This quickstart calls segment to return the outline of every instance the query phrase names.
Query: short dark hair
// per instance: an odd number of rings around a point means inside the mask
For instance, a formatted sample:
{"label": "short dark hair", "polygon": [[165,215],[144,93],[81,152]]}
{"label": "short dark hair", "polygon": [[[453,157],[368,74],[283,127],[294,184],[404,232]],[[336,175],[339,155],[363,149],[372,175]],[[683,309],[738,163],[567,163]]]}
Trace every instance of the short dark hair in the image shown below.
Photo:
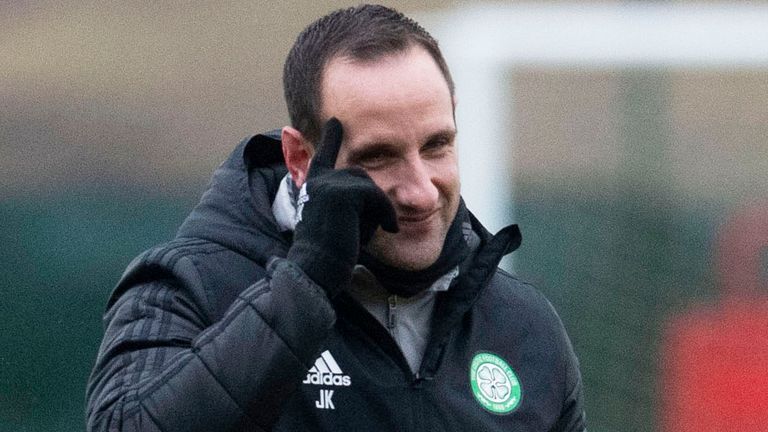
{"label": "short dark hair", "polygon": [[436,62],[448,85],[450,94],[454,95],[454,85],[446,63],[435,39],[415,21],[395,10],[384,6],[364,4],[359,6],[336,10],[312,23],[300,33],[290,51],[284,64],[283,79],[284,93],[292,126],[298,130],[313,144],[318,141],[321,130],[321,88],[324,69],[329,62],[338,56],[360,61],[372,61],[391,54],[403,52],[416,45],[425,49]]}

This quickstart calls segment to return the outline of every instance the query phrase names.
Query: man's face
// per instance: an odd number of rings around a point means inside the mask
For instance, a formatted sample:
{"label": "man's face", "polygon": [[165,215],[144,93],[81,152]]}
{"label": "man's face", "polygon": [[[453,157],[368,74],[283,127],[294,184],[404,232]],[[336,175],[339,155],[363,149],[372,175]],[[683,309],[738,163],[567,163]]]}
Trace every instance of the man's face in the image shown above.
{"label": "man's face", "polygon": [[364,169],[390,199],[397,213],[400,231],[395,235],[379,229],[368,246],[368,251],[384,263],[409,270],[423,269],[435,262],[441,252],[448,229],[456,214],[460,198],[460,190],[455,139],[454,104],[446,81],[432,57],[422,47],[414,47],[404,52],[392,55],[370,62],[360,63],[344,58],[333,59],[325,68],[322,84],[322,118],[338,117],[344,128],[344,138],[336,164],[337,168],[355,166]]}

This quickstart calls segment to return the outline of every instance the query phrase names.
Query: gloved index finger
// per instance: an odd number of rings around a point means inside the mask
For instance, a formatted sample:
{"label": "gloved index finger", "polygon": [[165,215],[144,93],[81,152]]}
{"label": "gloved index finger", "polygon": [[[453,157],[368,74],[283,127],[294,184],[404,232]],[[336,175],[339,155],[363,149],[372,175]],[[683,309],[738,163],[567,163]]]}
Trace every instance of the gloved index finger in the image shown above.
{"label": "gloved index finger", "polygon": [[317,152],[314,157],[310,169],[310,176],[316,168],[322,168],[333,169],[339,152],[343,137],[343,129],[340,121],[337,118],[333,117],[325,123]]}

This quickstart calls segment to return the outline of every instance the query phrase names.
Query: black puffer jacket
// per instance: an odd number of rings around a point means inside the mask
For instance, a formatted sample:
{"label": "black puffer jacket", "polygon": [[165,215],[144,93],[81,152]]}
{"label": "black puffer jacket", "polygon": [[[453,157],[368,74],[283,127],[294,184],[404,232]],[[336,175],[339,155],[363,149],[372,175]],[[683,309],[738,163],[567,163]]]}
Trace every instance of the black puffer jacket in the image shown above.
{"label": "black puffer jacket", "polygon": [[343,293],[331,304],[322,290],[284,257],[291,241],[279,232],[270,207],[285,169],[277,135],[259,135],[243,142],[215,173],[209,189],[182,226],[175,240],[147,251],[131,263],[108,302],[105,336],[87,388],[87,419],[89,430],[164,431],[264,430],[468,431],[493,430],[536,431],[579,431],[584,429],[582,386],[576,358],[558,316],[546,299],[533,288],[496,268],[501,257],[520,245],[519,231],[513,225],[493,237],[472,217],[481,244],[468,268],[437,298],[430,338],[419,373],[413,374],[400,350],[385,328],[351,297]]}

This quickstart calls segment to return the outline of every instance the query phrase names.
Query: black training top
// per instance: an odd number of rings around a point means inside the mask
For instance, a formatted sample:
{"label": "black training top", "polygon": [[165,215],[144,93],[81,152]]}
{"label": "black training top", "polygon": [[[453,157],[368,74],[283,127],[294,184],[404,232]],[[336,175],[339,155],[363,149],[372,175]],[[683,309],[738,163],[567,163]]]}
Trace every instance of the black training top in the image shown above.
{"label": "black training top", "polygon": [[211,185],[180,229],[176,239],[145,252],[131,263],[110,298],[104,320],[106,331],[87,390],[87,420],[89,430],[162,431],[261,430],[470,431],[582,431],[585,427],[582,383],[575,354],[557,313],[539,291],[497,268],[500,258],[521,244],[517,226],[508,227],[492,237],[473,216],[472,224],[482,243],[448,291],[438,293],[429,340],[419,373],[413,374],[394,340],[382,325],[345,292],[331,303],[321,289],[285,257],[291,239],[280,233],[270,208],[280,181],[286,172],[276,133],[254,136],[240,144],[212,176]]}

